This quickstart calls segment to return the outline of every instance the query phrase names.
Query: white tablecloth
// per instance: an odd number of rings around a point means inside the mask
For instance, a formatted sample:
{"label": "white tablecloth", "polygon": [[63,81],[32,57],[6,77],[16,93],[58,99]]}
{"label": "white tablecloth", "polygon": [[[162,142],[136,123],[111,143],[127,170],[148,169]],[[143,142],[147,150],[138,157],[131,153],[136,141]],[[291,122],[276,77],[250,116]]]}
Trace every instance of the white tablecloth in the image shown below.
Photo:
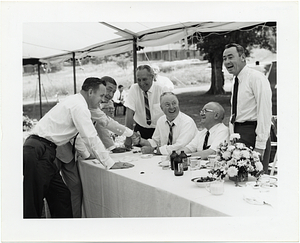
{"label": "white tablecloth", "polygon": [[[183,176],[175,176],[172,170],[164,170],[157,164],[162,160],[162,156],[154,156],[151,158],[141,158],[141,153],[135,154],[131,152],[119,154],[110,154],[115,161],[128,161],[136,166],[127,169],[109,170],[105,170],[100,164],[96,164],[91,160],[85,160],[79,161],[79,167],[83,188],[83,206],[84,216],[89,218],[114,217],[185,217],[214,216],[248,216],[252,217],[261,216],[271,216],[276,214],[277,196],[277,188],[273,187],[267,192],[261,192],[248,186],[236,187],[233,181],[225,180],[224,187],[224,194],[219,196],[212,195],[204,188],[197,187],[190,179],[199,175],[207,175],[207,170],[185,171]],[[254,195],[264,200],[273,206],[250,204],[243,200],[243,195]],[[250,177],[249,180],[255,179]]]}

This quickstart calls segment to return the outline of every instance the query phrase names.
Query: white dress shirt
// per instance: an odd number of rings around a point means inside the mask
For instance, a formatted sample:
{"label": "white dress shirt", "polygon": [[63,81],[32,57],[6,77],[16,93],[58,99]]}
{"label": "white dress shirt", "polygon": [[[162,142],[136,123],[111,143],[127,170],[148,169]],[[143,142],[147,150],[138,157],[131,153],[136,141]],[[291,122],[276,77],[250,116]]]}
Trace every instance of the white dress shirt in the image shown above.
{"label": "white dress shirt", "polygon": [[[256,134],[256,139],[255,148],[264,149],[270,133],[272,113],[272,93],[271,89],[270,84],[266,76],[262,73],[258,71],[245,66],[240,72],[237,77],[239,81],[238,93],[237,102],[237,114],[236,121],[241,123],[247,121],[257,121]],[[231,98],[231,104],[232,102],[232,96]]]}
{"label": "white dress shirt", "polygon": [[166,115],[164,115],[158,119],[157,125],[153,135],[152,139],[148,139],[152,147],[159,147],[161,154],[166,155],[171,154],[173,150],[180,152],[180,149],[185,147],[194,137],[198,131],[197,127],[193,119],[185,114],[181,112],[179,112],[178,116],[172,121],[175,125],[172,130],[173,134],[173,138],[172,145],[167,145],[169,133],[170,129],[167,120]]}
{"label": "white dress shirt", "polygon": [[147,92],[148,96],[149,105],[151,116],[151,123],[149,126],[146,122],[146,118],[144,98],[143,90],[139,87],[137,83],[133,84],[130,89],[124,104],[124,106],[134,111],[134,115],[133,120],[141,126],[147,128],[155,128],[158,118],[162,116],[164,114],[160,107],[160,96],[163,92],[167,91],[164,88],[158,85],[153,81],[153,83],[151,87]]}
{"label": "white dress shirt", "polygon": [[[216,151],[218,146],[225,141],[228,142],[229,140],[229,130],[227,126],[226,127],[223,123],[219,123],[215,125],[209,130],[210,134],[209,136],[207,145],[211,147],[209,148],[215,151]],[[190,143],[186,146],[190,151],[192,153],[196,152],[203,151],[203,145],[207,130],[205,127],[204,129],[198,132],[198,133]]]}
{"label": "white dress shirt", "polygon": [[168,91],[173,92],[174,88],[174,85],[172,81],[167,77],[159,75],[157,75],[156,78],[156,83],[161,86]]}
{"label": "white dress shirt", "polygon": [[116,103],[120,103],[121,101],[125,101],[126,96],[126,92],[124,89],[121,94],[121,100],[120,97],[120,91],[117,89],[114,95],[112,100]]}
{"label": "white dress shirt", "polygon": [[111,168],[115,162],[110,157],[108,152],[97,135],[97,132],[91,120],[91,114],[85,99],[79,92],[78,94],[72,95],[60,102],[41,118],[32,131],[32,133],[51,141],[58,146],[68,143],[71,139],[75,137],[78,132],[89,150],[106,168]]}

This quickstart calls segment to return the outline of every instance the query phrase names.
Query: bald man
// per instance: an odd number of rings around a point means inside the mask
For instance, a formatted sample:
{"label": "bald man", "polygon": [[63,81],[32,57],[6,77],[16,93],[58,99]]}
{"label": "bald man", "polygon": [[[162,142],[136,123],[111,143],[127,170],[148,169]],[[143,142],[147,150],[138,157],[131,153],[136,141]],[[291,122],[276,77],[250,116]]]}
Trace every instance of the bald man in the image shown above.
{"label": "bald man", "polygon": [[215,102],[208,102],[203,108],[200,112],[200,116],[201,120],[200,123],[204,128],[203,130],[199,131],[192,141],[183,149],[185,153],[191,153],[192,156],[199,156],[203,159],[207,159],[208,156],[216,154],[217,148],[219,144],[229,140],[229,131],[228,127],[224,125],[222,121],[223,121],[225,113],[224,109],[219,103]]}

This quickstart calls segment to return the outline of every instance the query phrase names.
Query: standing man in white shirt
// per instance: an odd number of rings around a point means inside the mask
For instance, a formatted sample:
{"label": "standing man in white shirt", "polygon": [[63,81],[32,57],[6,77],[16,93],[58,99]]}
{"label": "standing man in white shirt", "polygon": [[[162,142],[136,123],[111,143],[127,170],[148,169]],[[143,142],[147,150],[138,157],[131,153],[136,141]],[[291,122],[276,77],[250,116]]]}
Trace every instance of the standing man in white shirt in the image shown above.
{"label": "standing man in white shirt", "polygon": [[193,119],[180,111],[179,102],[175,94],[171,92],[166,92],[161,95],[160,101],[160,106],[164,113],[164,115],[159,118],[152,138],[148,140],[141,138],[139,144],[143,146],[141,150],[143,154],[148,154],[152,153],[157,154],[170,155],[173,151],[180,152],[181,147],[182,148],[190,142],[198,131],[197,127]]}
{"label": "standing man in white shirt", "polygon": [[233,43],[225,46],[225,49],[223,53],[223,62],[229,73],[234,75],[234,82],[231,101],[232,105],[231,119],[230,122],[234,132],[239,133],[241,137],[240,142],[246,143],[246,146],[254,148],[254,150],[260,153],[264,161],[262,161],[265,173],[268,173],[268,167],[270,155],[270,135],[272,112],[272,103],[271,99],[272,95],[270,84],[266,76],[262,73],[246,66],[246,61],[244,48],[237,44]]}
{"label": "standing man in white shirt", "polygon": [[70,195],[70,191],[64,183],[58,169],[54,163],[56,155],[56,147],[67,143],[79,133],[85,144],[94,157],[98,159],[107,169],[111,168],[115,163],[110,157],[98,136],[91,119],[91,114],[89,108],[97,108],[106,93],[106,82],[98,78],[88,78],[84,81],[80,93],[70,96],[55,106],[42,118],[41,118],[32,131],[32,133],[26,140],[23,146],[23,207],[24,218],[40,218],[42,213],[43,205],[43,199],[46,198],[49,206],[50,212],[52,217],[59,218],[72,217],[72,209]]}
{"label": "standing man in white shirt", "polygon": [[183,149],[185,153],[190,153],[194,156],[199,156],[203,159],[207,159],[209,155],[213,155],[216,154],[217,148],[219,144],[224,142],[224,141],[228,142],[229,138],[229,131],[228,127],[223,124],[222,122],[224,118],[225,112],[223,107],[219,103],[215,102],[208,102],[203,108],[200,112],[200,119],[201,117],[200,124],[204,129],[198,132],[192,141]]}
{"label": "standing man in white shirt", "polygon": [[[164,88],[158,85],[153,81],[154,77],[154,73],[152,69],[149,65],[140,65],[137,69],[136,75],[137,77],[137,83],[133,84],[130,89],[124,104],[126,107],[125,126],[131,129],[134,127],[134,131],[139,131],[142,138],[146,139],[151,138],[154,132],[158,118],[164,114],[160,108],[160,95],[164,92]],[[133,141],[128,137],[125,142],[125,146],[131,147]]]}
{"label": "standing man in white shirt", "polygon": [[119,107],[123,107],[123,115],[127,114],[126,113],[126,107],[124,105],[125,99],[125,95],[124,86],[122,85],[118,85],[118,89],[116,91],[112,100],[113,100],[115,110],[114,113],[115,117],[117,114],[117,108]]}

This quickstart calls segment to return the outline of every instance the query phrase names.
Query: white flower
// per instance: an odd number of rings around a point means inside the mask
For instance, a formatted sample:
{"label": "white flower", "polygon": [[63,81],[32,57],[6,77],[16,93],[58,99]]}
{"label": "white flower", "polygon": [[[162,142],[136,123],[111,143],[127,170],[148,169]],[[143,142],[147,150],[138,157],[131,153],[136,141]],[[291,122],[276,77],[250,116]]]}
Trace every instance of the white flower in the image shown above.
{"label": "white flower", "polygon": [[236,148],[241,149],[242,149],[246,146],[242,143],[236,143]]}
{"label": "white flower", "polygon": [[232,154],[232,157],[238,160],[241,158],[241,151],[239,150],[234,150]]}
{"label": "white flower", "polygon": [[231,156],[231,152],[227,151],[225,151],[222,156],[225,160],[228,160]]}
{"label": "white flower", "polygon": [[254,159],[259,159],[260,153],[259,153],[255,151],[253,151],[252,154]]}
{"label": "white flower", "polygon": [[249,151],[245,150],[242,150],[241,152],[241,156],[247,159],[251,158],[250,157],[250,155]]}
{"label": "white flower", "polygon": [[240,134],[238,133],[234,133],[230,135],[230,141],[232,141],[234,139],[240,139]]}
{"label": "white flower", "polygon": [[256,162],[255,164],[256,170],[260,171],[263,170],[263,166],[261,162]]}
{"label": "white flower", "polygon": [[227,151],[232,152],[235,148],[235,146],[233,145],[229,145],[227,149]]}
{"label": "white flower", "polygon": [[238,169],[236,167],[232,166],[228,168],[227,172],[228,176],[233,177],[237,175],[238,171]]}

